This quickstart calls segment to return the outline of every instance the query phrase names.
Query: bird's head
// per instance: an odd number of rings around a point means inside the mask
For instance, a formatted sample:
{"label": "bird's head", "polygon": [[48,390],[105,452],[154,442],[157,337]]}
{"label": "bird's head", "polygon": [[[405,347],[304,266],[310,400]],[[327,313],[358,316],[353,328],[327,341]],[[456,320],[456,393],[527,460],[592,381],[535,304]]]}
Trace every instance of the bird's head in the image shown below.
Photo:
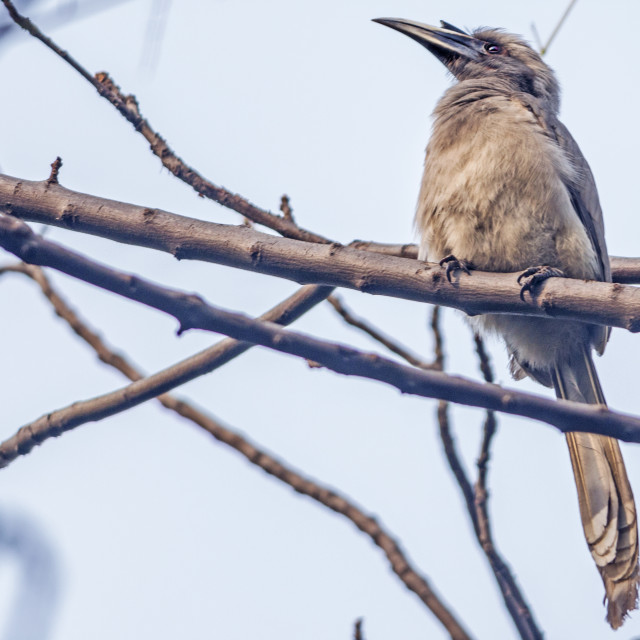
{"label": "bird's head", "polygon": [[398,31],[417,41],[437,57],[458,80],[499,78],[507,82],[517,90],[532,94],[557,106],[559,98],[559,87],[553,71],[545,63],[537,52],[518,36],[496,29],[480,28],[470,34],[442,20],[440,28],[407,20],[382,18],[374,21]]}

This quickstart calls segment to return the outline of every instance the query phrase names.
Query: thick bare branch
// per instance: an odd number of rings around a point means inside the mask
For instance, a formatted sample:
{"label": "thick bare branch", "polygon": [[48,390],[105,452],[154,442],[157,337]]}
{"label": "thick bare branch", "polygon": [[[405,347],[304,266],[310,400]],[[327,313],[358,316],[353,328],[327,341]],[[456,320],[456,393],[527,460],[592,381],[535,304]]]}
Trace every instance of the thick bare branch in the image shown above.
{"label": "thick bare branch", "polygon": [[626,257],[610,256],[611,267],[612,271],[613,282],[624,284],[640,284],[640,258]]}
{"label": "thick bare branch", "polygon": [[[378,253],[384,255],[413,259],[417,259],[418,255],[418,247],[414,244],[395,244],[356,240],[347,245],[351,248]],[[612,272],[613,282],[624,284],[640,284],[640,258],[610,256],[610,260]]]}
{"label": "thick bare branch", "polygon": [[371,293],[454,307],[472,315],[485,312],[510,313],[572,319],[625,328],[631,331],[640,331],[640,290],[618,284],[554,278],[547,280],[533,299],[521,300],[519,286],[514,275],[473,271],[471,276],[464,275],[449,284],[438,265],[340,246],[315,244],[264,234],[248,228],[210,223],[165,212],[73,192],[59,185],[21,180],[0,175],[0,211],[22,219],[58,226],[115,240],[168,252],[180,259],[204,260],[296,281],[349,288]]}
{"label": "thick bare branch", "polygon": [[[318,363],[338,373],[374,379],[395,387],[404,393],[440,399],[532,418],[555,426],[562,431],[586,431],[608,435],[627,441],[640,442],[640,418],[614,412],[603,406],[553,400],[437,372],[415,369],[384,358],[287,330],[272,323],[255,321],[243,315],[222,310],[207,304],[199,297],[159,286],[137,277],[117,272],[63,248],[33,233],[28,226],[16,219],[0,215],[0,244],[27,262],[52,267],[87,282],[175,316],[180,325],[180,331],[195,328],[216,332]],[[53,436],[69,421],[79,420],[78,412],[87,411],[84,421],[101,419],[105,406],[95,403],[88,405],[79,403],[75,407],[76,415],[58,416],[51,414],[22,430],[14,442],[19,451],[34,447],[39,441],[41,430]]]}

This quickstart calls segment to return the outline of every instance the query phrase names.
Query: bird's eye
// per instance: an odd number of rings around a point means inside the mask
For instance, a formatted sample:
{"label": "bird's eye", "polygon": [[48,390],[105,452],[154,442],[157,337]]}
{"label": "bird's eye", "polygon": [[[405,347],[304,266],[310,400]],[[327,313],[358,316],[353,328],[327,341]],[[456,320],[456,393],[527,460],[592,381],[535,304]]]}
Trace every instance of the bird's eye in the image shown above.
{"label": "bird's eye", "polygon": [[503,48],[499,45],[490,43],[486,43],[484,47],[485,51],[490,54],[501,54],[503,50]]}

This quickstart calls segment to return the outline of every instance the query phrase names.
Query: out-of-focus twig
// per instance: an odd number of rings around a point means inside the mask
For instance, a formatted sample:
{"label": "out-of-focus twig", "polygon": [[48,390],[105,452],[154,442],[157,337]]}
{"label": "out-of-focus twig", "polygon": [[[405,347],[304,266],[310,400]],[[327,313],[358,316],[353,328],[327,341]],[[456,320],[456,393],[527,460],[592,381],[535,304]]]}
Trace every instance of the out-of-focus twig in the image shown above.
{"label": "out-of-focus twig", "polygon": [[[415,569],[395,539],[377,519],[367,514],[348,499],[297,472],[280,460],[260,449],[237,432],[224,425],[210,415],[198,410],[186,401],[178,399],[167,393],[157,397],[163,406],[190,420],[208,432],[220,442],[234,449],[250,462],[294,489],[298,493],[306,495],[335,512],[344,516],[371,539],[385,554],[394,572],[408,589],[414,592],[439,620],[454,640],[470,640],[470,635],[433,590],[424,576]],[[4,269],[26,274],[37,282],[59,316],[68,322],[73,331],[92,347],[103,362],[117,369],[132,381],[142,380],[142,372],[126,358],[114,352],[70,307],[53,288],[41,269],[27,265],[21,264]],[[226,361],[237,355],[251,346],[227,339],[204,352],[216,351],[218,359]],[[284,312],[294,313],[291,300],[278,305],[279,315],[273,310],[264,315],[284,322],[293,319]],[[304,288],[308,299],[313,289],[325,291],[317,291],[313,300],[319,301],[328,288],[308,286]]]}
{"label": "out-of-focus twig", "polygon": [[363,621],[363,620],[364,619],[360,618],[355,621],[354,626],[354,632],[353,636],[354,640],[364,640],[364,634],[362,629]]}
{"label": "out-of-focus twig", "polygon": [[153,0],[147,22],[147,26],[144,41],[143,50],[140,61],[140,67],[150,74],[153,74],[157,66],[163,42],[171,4],[171,0]]}
{"label": "out-of-focus twig", "polygon": [[350,325],[359,329],[381,344],[389,350],[416,367],[427,370],[435,369],[437,367],[432,363],[426,362],[414,354],[408,349],[400,344],[396,341],[384,335],[369,322],[357,317],[345,306],[340,297],[333,294],[327,300],[339,315]]}
{"label": "out-of-focus twig", "polygon": [[539,52],[540,51],[542,50],[544,45],[543,44],[535,22],[532,22],[530,26]]}
{"label": "out-of-focus twig", "polygon": [[539,48],[540,53],[543,57],[547,53],[552,43],[555,39],[566,20],[569,14],[578,0],[570,0],[569,4],[562,15],[545,44],[543,45],[534,22],[531,26]]}
{"label": "out-of-focus twig", "polygon": [[11,554],[19,562],[21,579],[17,581],[15,597],[11,598],[12,602],[5,603],[2,624],[2,640],[46,640],[52,637],[63,588],[62,572],[56,547],[49,538],[50,532],[43,531],[37,523],[18,513],[13,512],[3,505],[0,515],[0,554],[5,563],[7,555]]}

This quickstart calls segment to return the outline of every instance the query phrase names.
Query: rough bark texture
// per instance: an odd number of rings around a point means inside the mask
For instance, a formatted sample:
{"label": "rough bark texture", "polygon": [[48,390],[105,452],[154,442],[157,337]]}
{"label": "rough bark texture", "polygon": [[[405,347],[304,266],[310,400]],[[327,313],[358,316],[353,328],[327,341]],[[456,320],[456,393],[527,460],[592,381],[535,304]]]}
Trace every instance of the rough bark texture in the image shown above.
{"label": "rough bark texture", "polygon": [[302,284],[322,284],[457,308],[471,315],[487,312],[520,314],[575,319],[598,324],[625,328],[633,332],[640,331],[640,291],[635,288],[616,284],[552,278],[543,285],[532,300],[528,295],[523,302],[515,274],[500,274],[475,271],[469,276],[462,274],[449,283],[438,265],[361,250],[335,244],[317,244],[273,236],[247,228],[206,222],[155,209],[146,208],[74,192],[46,181],[33,182],[0,175],[0,212],[25,220],[39,222],[167,252],[179,259],[192,259],[212,262],[296,281]]}

